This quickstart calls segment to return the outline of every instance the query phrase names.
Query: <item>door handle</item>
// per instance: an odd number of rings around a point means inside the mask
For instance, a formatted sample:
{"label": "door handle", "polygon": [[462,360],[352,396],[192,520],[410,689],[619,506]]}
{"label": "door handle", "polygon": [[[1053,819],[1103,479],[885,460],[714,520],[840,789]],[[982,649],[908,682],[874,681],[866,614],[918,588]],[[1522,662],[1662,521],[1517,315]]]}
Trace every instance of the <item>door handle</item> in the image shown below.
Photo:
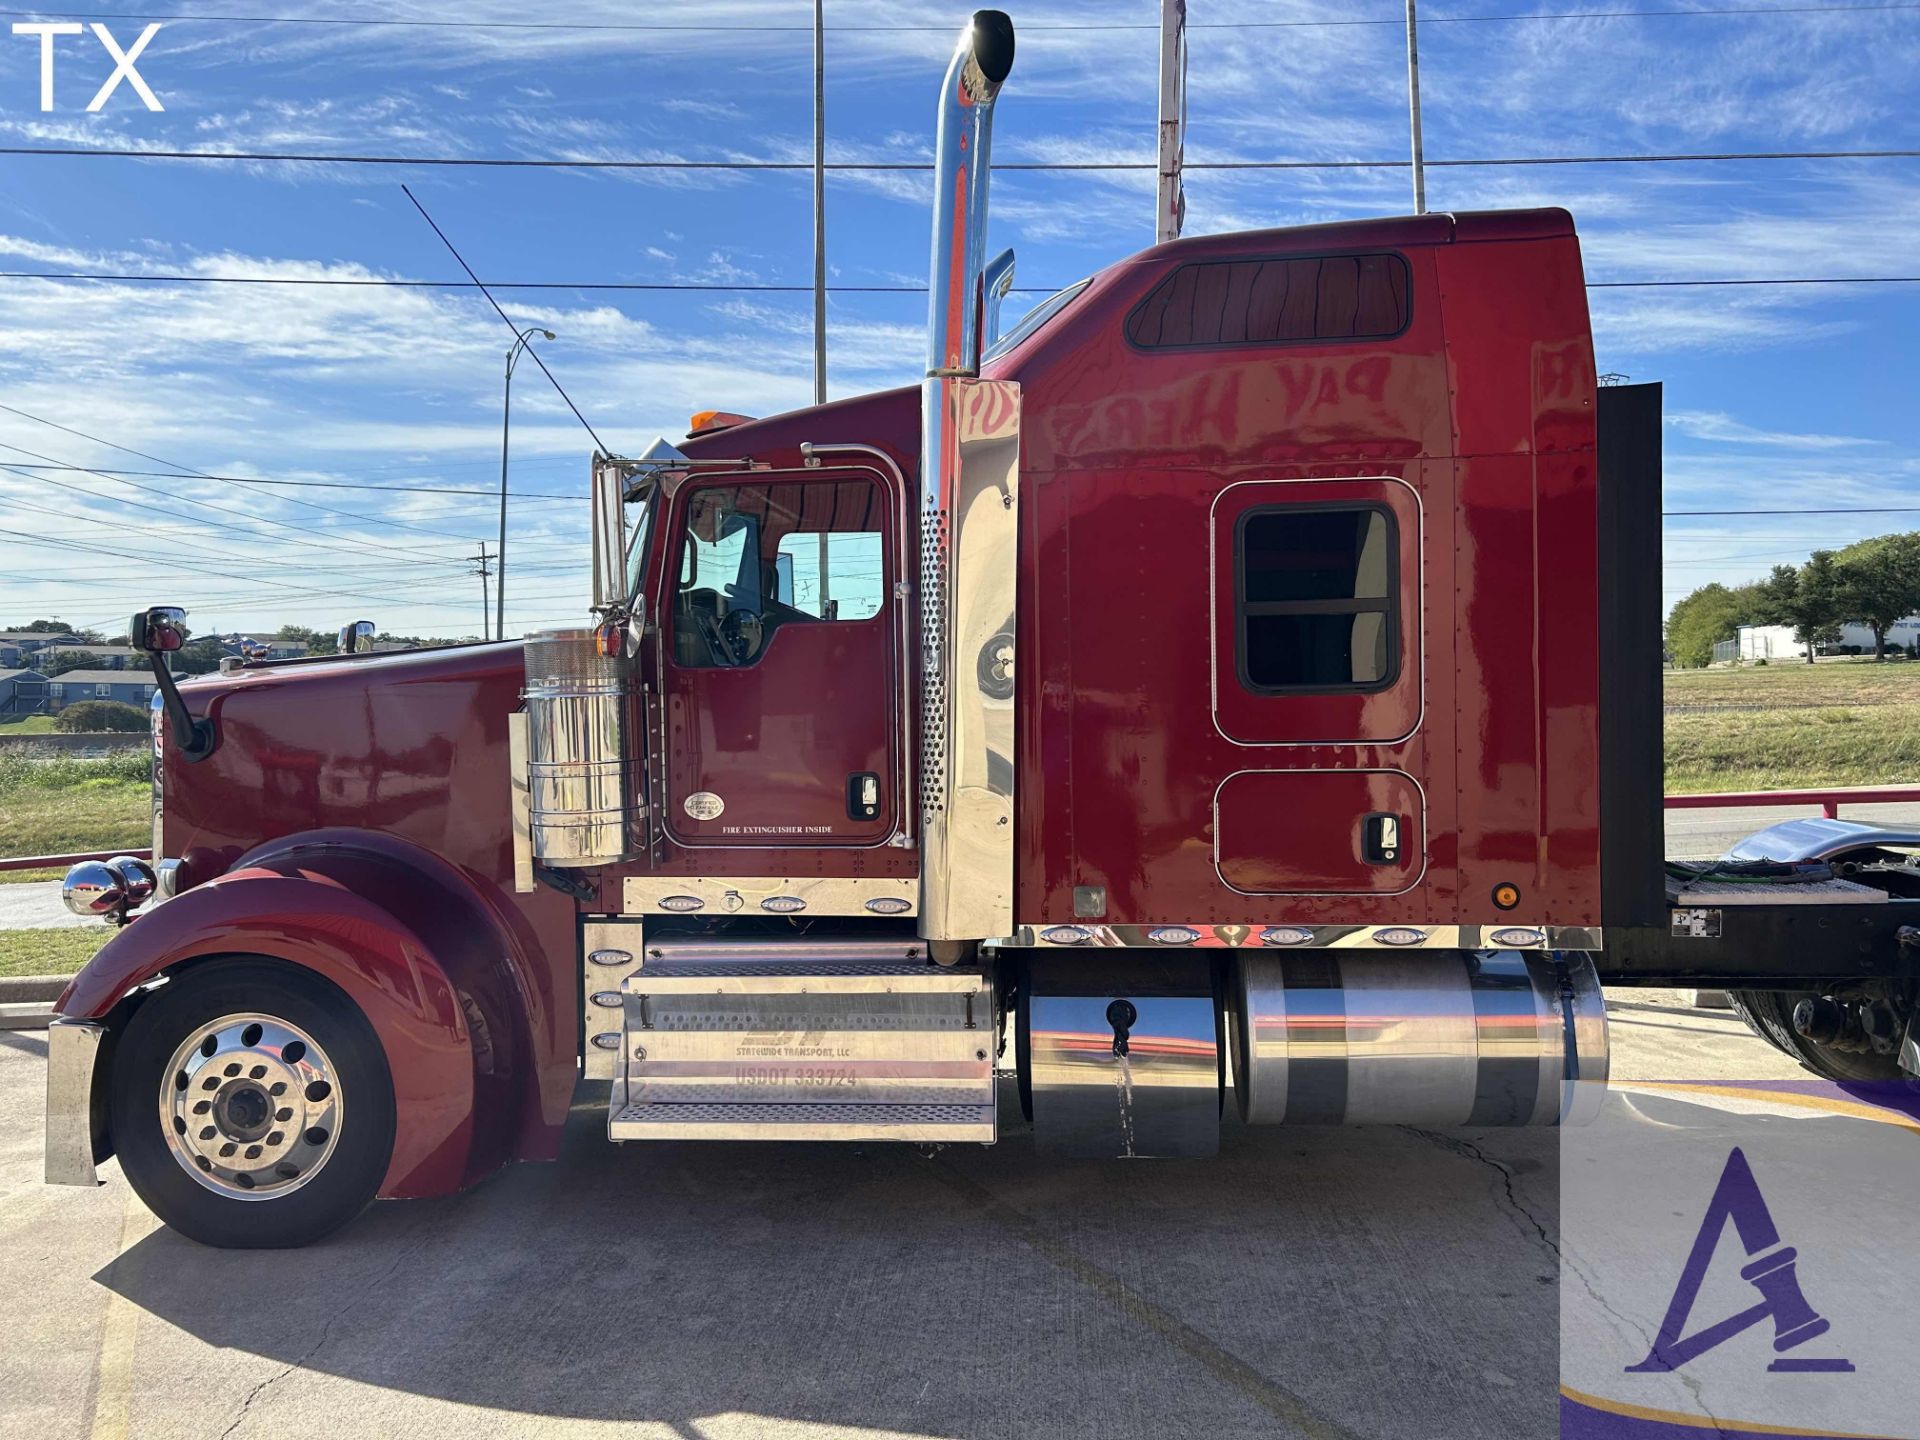
{"label": "door handle", "polygon": [[1396,814],[1376,811],[1365,816],[1362,823],[1362,857],[1368,864],[1389,865],[1398,863],[1401,852],[1401,818]]}
{"label": "door handle", "polygon": [[880,813],[880,778],[876,772],[856,772],[848,777],[847,788],[847,812],[850,818],[856,821],[871,821],[877,819]]}

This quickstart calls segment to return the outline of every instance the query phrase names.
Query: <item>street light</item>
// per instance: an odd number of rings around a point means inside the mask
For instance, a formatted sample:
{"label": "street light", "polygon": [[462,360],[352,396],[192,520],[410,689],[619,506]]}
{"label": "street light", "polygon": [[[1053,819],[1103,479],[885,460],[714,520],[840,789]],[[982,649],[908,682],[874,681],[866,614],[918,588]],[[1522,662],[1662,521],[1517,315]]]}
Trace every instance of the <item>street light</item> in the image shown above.
{"label": "street light", "polygon": [[507,355],[503,401],[503,418],[498,557],[496,592],[495,640],[504,640],[505,553],[507,529],[508,472],[511,383],[517,360],[534,335],[538,334],[550,341],[557,339],[555,332],[531,325],[521,332]]}

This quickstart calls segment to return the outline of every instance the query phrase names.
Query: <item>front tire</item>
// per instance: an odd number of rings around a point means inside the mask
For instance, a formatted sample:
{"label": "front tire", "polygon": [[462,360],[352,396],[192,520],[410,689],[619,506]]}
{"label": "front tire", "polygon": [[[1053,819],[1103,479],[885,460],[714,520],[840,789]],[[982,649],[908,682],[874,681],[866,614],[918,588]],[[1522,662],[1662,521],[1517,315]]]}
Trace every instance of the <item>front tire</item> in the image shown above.
{"label": "front tire", "polygon": [[1819,1044],[1800,1035],[1791,1024],[1795,1006],[1802,999],[1815,998],[1813,992],[1735,990],[1727,993],[1736,1011],[1754,1033],[1820,1077],[1839,1082],[1889,1081],[1905,1078],[1895,1056],[1845,1051]]}
{"label": "front tire", "polygon": [[393,1089],[383,1049],[366,1018],[335,986],[309,971],[275,962],[235,959],[195,966],[157,990],[134,1012],[119,1045],[110,1078],[111,1133],[127,1179],[140,1198],[171,1228],[203,1244],[224,1248],[278,1248],[304,1245],[347,1223],[372,1200],[390,1162],[395,1128]]}

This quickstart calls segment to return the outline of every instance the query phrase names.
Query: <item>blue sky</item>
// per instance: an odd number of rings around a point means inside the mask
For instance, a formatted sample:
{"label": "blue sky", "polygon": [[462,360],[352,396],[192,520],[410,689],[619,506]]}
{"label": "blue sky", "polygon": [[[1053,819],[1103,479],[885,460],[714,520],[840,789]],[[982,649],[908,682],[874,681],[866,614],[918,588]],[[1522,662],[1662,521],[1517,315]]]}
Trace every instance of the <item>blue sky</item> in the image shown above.
{"label": "blue sky", "polygon": [[[114,628],[140,603],[186,603],[198,630],[373,618],[394,632],[477,633],[480,587],[464,559],[496,529],[494,503],[480,496],[252,486],[181,478],[181,467],[225,476],[482,489],[497,485],[503,325],[473,292],[380,288],[0,281],[0,404],[170,462],[160,465],[0,409],[0,463],[170,470],[171,478],[0,469],[0,622],[47,614]],[[305,18],[455,20],[442,26],[172,21],[137,62],[166,109],[153,115],[124,84],[95,115],[83,107],[113,66],[91,35],[59,40],[54,112],[39,113],[37,41],[0,32],[0,145],[596,158],[806,159],[810,142],[810,6],[803,0],[569,0],[548,12],[492,1],[441,8],[400,3],[304,6]],[[459,272],[398,188],[409,182],[486,280],[808,283],[811,271],[807,176],[793,173],[599,172],[0,157],[0,270],[444,280]],[[1920,148],[1919,11],[1443,21],[1528,12],[1495,0],[1423,6],[1422,67],[1428,157]],[[1918,504],[1913,358],[1920,285],[1600,291],[1593,298],[1600,368],[1667,382],[1669,510]],[[1433,169],[1431,209],[1559,204],[1576,214],[1592,280],[1920,275],[1920,160]],[[1189,159],[1399,159],[1405,155],[1404,58],[1396,5],[1378,0],[1192,0]],[[804,295],[499,290],[512,317],[559,332],[541,351],[609,445],[634,450],[706,407],[767,414],[810,399],[810,300]],[[1013,7],[1021,51],[996,124],[996,159],[1031,161],[1152,157],[1157,5],[1050,2]],[[828,0],[828,127],[833,158],[926,159],[934,86],[966,7],[891,0]],[[530,366],[516,376],[509,632],[578,619],[585,598],[588,438]],[[1017,247],[1023,286],[1061,284],[1152,242],[1151,174],[1002,173],[993,190],[993,242]],[[1189,234],[1409,210],[1405,170],[1196,172],[1189,180]],[[830,274],[841,285],[919,284],[925,278],[929,185],[922,174],[840,174],[829,179]],[[1920,522],[1894,515],[1671,520],[1666,604],[1698,583],[1746,578],[1810,549]],[[852,394],[916,378],[925,301],[917,295],[842,295],[831,303],[830,392]],[[687,29],[485,28],[531,18],[560,26],[643,24]],[[143,22],[106,20],[124,46]]]}

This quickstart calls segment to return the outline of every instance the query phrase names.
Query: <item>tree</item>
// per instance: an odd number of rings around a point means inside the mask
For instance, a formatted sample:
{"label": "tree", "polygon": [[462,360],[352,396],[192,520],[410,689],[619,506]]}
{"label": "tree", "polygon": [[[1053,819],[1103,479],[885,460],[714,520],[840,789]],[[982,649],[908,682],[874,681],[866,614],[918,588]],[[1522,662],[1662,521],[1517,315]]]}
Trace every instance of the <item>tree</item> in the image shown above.
{"label": "tree", "polygon": [[1800,568],[1776,564],[1768,578],[1758,583],[1762,615],[1768,622],[1793,626],[1795,640],[1806,647],[1806,661],[1813,664],[1816,646],[1838,642],[1847,606],[1833,551],[1816,549]]}
{"label": "tree", "polygon": [[294,624],[285,624],[272,637],[279,640],[301,641],[306,644],[308,655],[332,654],[338,650],[336,634],[309,628]]}
{"label": "tree", "polygon": [[1735,638],[1739,625],[1756,623],[1763,608],[1758,586],[1751,584],[1731,589],[1716,582],[1698,588],[1673,606],[1666,627],[1667,643],[1677,665],[1684,667],[1701,667],[1710,663],[1715,643]]}
{"label": "tree", "polygon": [[1845,618],[1867,625],[1875,636],[1875,660],[1884,658],[1887,635],[1896,622],[1920,611],[1920,534],[1910,532],[1860,541],[1841,550],[1835,557]]}
{"label": "tree", "polygon": [[86,701],[66,707],[54,718],[54,729],[66,733],[98,733],[103,732],[136,733],[148,730],[150,722],[147,712],[127,703],[108,701]]}
{"label": "tree", "polygon": [[169,666],[174,673],[181,675],[196,675],[217,671],[221,660],[228,653],[216,635],[194,639],[170,657]]}

